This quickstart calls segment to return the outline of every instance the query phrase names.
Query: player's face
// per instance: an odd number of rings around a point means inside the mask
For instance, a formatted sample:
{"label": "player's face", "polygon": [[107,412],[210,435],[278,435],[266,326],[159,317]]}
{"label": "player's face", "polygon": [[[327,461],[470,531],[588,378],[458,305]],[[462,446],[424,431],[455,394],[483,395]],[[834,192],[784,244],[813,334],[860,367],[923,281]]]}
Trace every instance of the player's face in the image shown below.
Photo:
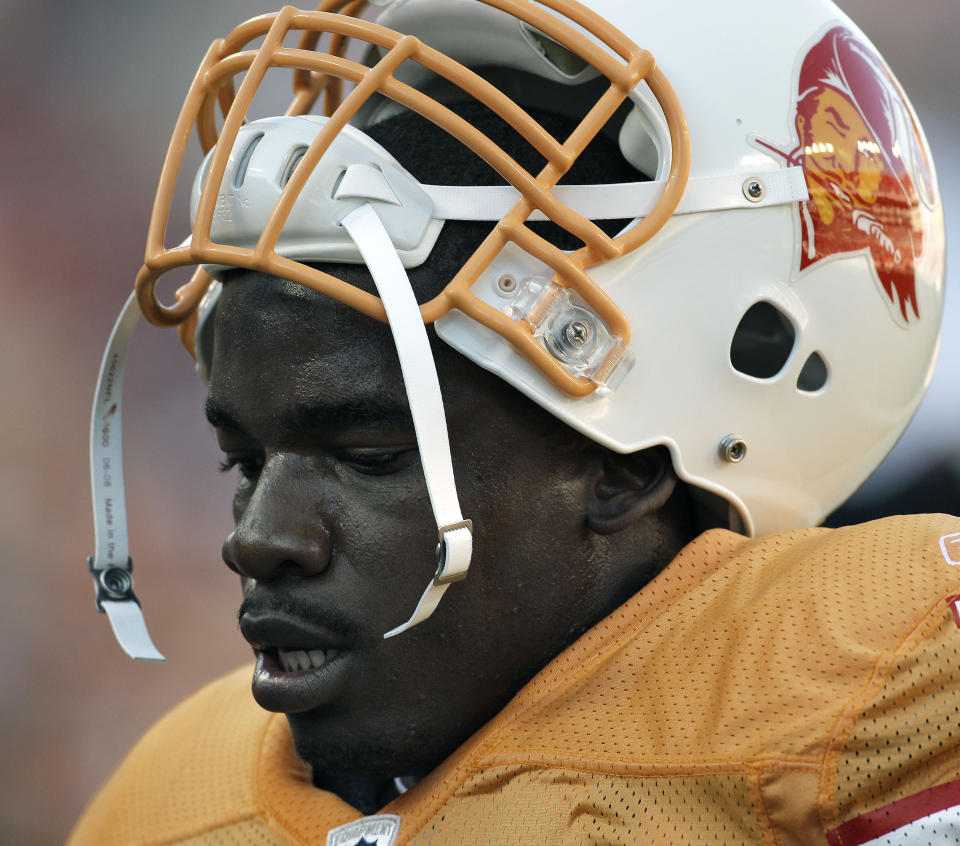
{"label": "player's face", "polygon": [[394,347],[387,327],[291,283],[246,274],[226,286],[217,314],[217,335],[209,409],[222,451],[241,472],[233,509],[237,527],[222,547],[225,561],[242,576],[244,604],[240,628],[257,653],[253,694],[264,708],[288,713],[299,753],[316,768],[395,775],[425,773],[505,704],[515,690],[604,610],[596,569],[603,563],[583,522],[593,449],[521,395],[439,344],[437,354],[463,515],[474,520],[474,555],[468,579],[451,586],[432,619],[397,637],[384,641],[382,633],[407,620],[435,569],[436,534]]}

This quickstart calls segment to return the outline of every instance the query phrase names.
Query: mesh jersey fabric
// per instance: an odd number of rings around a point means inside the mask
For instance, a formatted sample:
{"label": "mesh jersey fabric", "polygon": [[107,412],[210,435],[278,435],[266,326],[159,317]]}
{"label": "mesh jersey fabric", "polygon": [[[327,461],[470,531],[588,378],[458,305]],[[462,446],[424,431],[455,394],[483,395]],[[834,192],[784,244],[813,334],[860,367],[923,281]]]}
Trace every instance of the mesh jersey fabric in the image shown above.
{"label": "mesh jersey fabric", "polygon": [[[656,579],[551,662],[497,716],[416,786],[381,810],[401,817],[397,844],[698,843],[830,844],[840,846],[879,841],[864,839],[929,812],[933,802],[960,806],[960,617],[950,603],[960,592],[960,568],[945,543],[960,540],[960,518],[909,515],[842,529],[805,529],[753,540],[721,530],[707,532],[688,545]],[[327,831],[362,815],[337,797],[312,787],[308,769],[296,756],[284,716],[260,711],[249,694],[250,668],[244,668],[202,689],[149,730],[90,805],[68,844],[242,844],[325,844]]]}

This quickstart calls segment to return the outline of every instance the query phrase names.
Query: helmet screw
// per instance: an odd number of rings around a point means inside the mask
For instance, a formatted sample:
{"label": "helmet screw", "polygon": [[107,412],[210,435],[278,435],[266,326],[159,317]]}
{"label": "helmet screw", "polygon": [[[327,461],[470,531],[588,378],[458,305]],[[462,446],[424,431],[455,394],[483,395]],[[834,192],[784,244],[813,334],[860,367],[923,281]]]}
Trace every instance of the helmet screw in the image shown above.
{"label": "helmet screw", "polygon": [[581,347],[589,340],[591,333],[591,329],[584,321],[578,320],[570,322],[565,328],[564,335],[568,343],[575,347]]}
{"label": "helmet screw", "polygon": [[719,445],[719,453],[722,459],[730,463],[738,463],[745,458],[747,451],[747,446],[745,441],[740,437],[734,434],[729,434],[722,439]]}
{"label": "helmet screw", "polygon": [[759,180],[755,178],[748,178],[743,184],[743,191],[744,195],[748,201],[756,203],[763,199],[765,192],[764,184]]}
{"label": "helmet screw", "polygon": [[132,588],[132,578],[129,572],[122,568],[114,567],[100,571],[99,582],[104,593],[109,599],[120,600],[128,597]]}
{"label": "helmet screw", "polygon": [[504,294],[512,294],[517,288],[517,280],[512,274],[504,274],[497,279],[496,285],[499,291]]}

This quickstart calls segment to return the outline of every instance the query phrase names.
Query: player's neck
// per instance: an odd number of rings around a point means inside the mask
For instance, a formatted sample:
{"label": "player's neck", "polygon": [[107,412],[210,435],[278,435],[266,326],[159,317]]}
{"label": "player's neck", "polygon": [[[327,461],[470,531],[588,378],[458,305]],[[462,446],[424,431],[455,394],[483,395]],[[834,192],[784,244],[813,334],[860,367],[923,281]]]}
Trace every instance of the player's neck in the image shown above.
{"label": "player's neck", "polygon": [[378,811],[399,795],[394,779],[389,776],[373,776],[363,773],[343,773],[329,774],[315,772],[313,778],[314,786],[333,793],[364,814],[371,814]]}

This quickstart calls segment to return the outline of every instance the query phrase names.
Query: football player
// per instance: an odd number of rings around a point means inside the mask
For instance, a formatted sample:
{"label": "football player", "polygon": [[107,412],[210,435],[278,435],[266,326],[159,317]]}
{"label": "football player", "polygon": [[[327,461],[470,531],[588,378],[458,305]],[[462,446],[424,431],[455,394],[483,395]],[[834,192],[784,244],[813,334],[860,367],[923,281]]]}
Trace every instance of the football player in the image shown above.
{"label": "football player", "polygon": [[[98,546],[90,563],[99,602],[127,653],[159,661],[132,588],[122,493],[121,392],[125,348],[137,316],[178,329],[209,389],[206,410],[229,468],[238,468],[234,526],[222,554],[243,585],[240,627],[257,660],[249,667],[209,684],[146,734],[78,822],[71,843],[425,844],[430,843],[941,843],[960,839],[960,677],[960,519],[942,516],[904,517],[838,530],[812,529],[865,479],[894,443],[920,402],[935,355],[943,294],[944,232],[931,155],[906,96],[865,36],[827,0],[669,4],[560,0],[327,0],[314,12],[289,8],[245,23],[211,47],[186,98],[161,177],[143,265],[109,342],[95,399],[91,456]],[[192,183],[191,235],[179,244],[164,242],[185,150],[194,127],[206,155]],[[198,267],[170,305],[157,296],[157,281],[171,269]],[[292,103],[261,111],[275,74],[292,75]]]}

